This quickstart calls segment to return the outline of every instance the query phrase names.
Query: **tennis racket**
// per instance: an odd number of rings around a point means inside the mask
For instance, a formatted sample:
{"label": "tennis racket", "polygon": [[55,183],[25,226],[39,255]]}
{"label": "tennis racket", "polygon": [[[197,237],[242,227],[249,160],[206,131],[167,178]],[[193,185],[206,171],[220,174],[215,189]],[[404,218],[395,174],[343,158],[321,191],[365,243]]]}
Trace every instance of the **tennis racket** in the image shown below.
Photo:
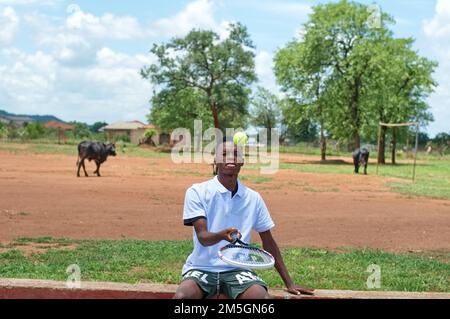
{"label": "tennis racket", "polygon": [[267,269],[273,267],[275,263],[274,257],[268,252],[264,250],[241,241],[238,237],[237,233],[232,233],[231,237],[233,241],[231,243],[224,246],[218,252],[220,259],[229,264],[235,266],[242,268],[255,269]]}

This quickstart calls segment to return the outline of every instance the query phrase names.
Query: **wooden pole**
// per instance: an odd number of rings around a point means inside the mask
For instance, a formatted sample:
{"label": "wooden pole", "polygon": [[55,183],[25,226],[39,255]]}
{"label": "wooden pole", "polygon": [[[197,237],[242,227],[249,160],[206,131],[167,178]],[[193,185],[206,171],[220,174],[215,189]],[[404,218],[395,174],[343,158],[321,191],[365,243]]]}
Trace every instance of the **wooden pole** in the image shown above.
{"label": "wooden pole", "polygon": [[376,173],[378,176],[379,163],[380,155],[379,151],[380,153],[380,143],[381,131],[381,127],[382,123],[379,123],[378,136],[378,149],[377,162]]}
{"label": "wooden pole", "polygon": [[416,165],[416,161],[418,149],[418,143],[419,129],[419,125],[417,122],[416,127],[416,139],[415,146],[414,157],[413,172],[413,176],[412,180],[413,182],[415,181]]}

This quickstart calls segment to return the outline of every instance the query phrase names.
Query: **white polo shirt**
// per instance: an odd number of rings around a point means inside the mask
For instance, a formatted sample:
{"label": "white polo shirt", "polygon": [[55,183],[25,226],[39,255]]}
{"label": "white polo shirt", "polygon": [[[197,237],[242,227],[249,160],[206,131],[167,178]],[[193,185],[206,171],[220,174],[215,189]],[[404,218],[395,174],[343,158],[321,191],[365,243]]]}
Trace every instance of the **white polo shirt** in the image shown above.
{"label": "white polo shirt", "polygon": [[[183,218],[185,222],[194,218],[202,217],[206,218],[207,224],[207,230],[210,232],[217,232],[232,227],[239,229],[242,235],[241,241],[249,243],[251,239],[251,231],[263,232],[271,229],[274,225],[267,208],[260,194],[243,185],[238,181],[238,190],[232,198],[232,193],[221,184],[216,176],[211,180],[191,186],[186,192],[184,205]],[[218,252],[221,247],[230,242],[224,240],[212,246],[204,246],[199,242],[194,228],[193,233],[194,250],[188,258],[182,270],[182,275],[193,268],[207,271],[220,272],[235,269],[236,267],[224,263],[218,256]]]}

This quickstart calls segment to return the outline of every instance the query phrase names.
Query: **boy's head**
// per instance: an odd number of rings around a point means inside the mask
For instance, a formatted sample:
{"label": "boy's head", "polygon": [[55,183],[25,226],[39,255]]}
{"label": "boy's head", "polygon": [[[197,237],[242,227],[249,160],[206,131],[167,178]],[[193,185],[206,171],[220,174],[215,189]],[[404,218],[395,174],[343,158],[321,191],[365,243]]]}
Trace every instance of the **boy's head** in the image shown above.
{"label": "boy's head", "polygon": [[233,141],[226,138],[217,144],[215,157],[214,161],[217,167],[217,171],[219,175],[238,175],[243,164],[243,152],[242,147],[237,146]]}

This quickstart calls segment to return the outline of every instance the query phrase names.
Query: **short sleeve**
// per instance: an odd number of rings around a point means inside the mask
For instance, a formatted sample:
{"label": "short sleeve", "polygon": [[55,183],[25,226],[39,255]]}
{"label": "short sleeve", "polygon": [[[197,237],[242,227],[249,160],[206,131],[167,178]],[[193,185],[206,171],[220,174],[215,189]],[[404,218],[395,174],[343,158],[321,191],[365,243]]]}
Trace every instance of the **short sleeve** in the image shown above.
{"label": "short sleeve", "polygon": [[261,196],[258,194],[257,210],[255,222],[253,227],[255,231],[259,232],[263,232],[269,230],[275,226],[275,225],[265,204]]}
{"label": "short sleeve", "polygon": [[186,192],[185,197],[183,213],[184,224],[188,226],[192,226],[192,223],[196,220],[200,218],[206,218],[206,212],[204,207],[200,199],[198,192],[191,186]]}

